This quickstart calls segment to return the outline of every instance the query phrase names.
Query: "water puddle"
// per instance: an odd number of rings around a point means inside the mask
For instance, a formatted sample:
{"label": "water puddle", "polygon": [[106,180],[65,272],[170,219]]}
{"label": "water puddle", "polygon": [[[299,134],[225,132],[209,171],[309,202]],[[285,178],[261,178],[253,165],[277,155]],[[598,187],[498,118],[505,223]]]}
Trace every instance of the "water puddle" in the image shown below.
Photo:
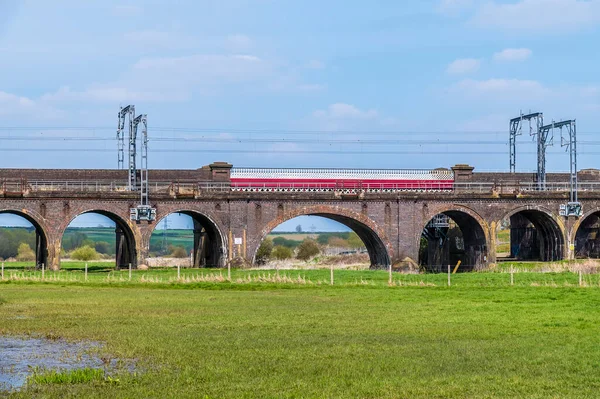
{"label": "water puddle", "polygon": [[35,369],[70,370],[84,368],[104,368],[114,366],[115,360],[103,359],[90,355],[91,350],[99,348],[101,344],[95,343],[70,343],[66,341],[34,338],[4,337],[0,336],[0,392],[18,389],[27,383],[27,378]]}

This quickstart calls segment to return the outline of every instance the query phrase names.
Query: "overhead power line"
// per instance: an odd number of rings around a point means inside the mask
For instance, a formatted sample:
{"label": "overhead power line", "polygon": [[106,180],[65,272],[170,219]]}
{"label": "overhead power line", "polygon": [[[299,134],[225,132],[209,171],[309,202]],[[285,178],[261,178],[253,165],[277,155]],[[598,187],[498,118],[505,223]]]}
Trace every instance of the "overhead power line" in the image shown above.
{"label": "overhead power line", "polygon": [[[257,138],[226,138],[204,137],[196,138],[174,137],[158,137],[151,139],[147,139],[151,142],[190,142],[213,143],[236,144],[269,143],[294,143],[317,144],[354,144],[375,145],[379,144],[418,145],[508,145],[504,140],[441,140],[437,139],[419,140],[393,139],[324,139],[318,138],[314,139],[274,138],[265,139]],[[88,141],[95,141],[114,142],[115,138],[103,137],[59,136],[30,136],[0,136],[0,140],[5,141],[33,141],[37,142]],[[596,146],[600,145],[600,140],[580,140],[578,144],[585,145]]]}
{"label": "overhead power line", "polygon": [[[334,130],[286,129],[247,129],[220,127],[204,128],[161,127],[153,127],[149,129],[149,133],[164,133],[169,132],[173,133],[186,134],[200,133],[209,134],[222,134],[226,133],[235,134],[272,135],[290,134],[293,135],[319,135],[328,134],[335,135],[340,134],[349,135],[358,135],[363,134],[387,136],[388,135],[424,135],[428,136],[437,135],[505,135],[506,131],[486,130],[428,130],[424,131],[416,130]],[[114,127],[104,126],[33,126],[29,127],[19,126],[0,126],[0,131],[10,131],[21,132],[25,131],[42,132],[71,131],[78,131],[97,132],[108,131],[114,134]],[[594,131],[580,131],[578,135],[586,135],[599,134],[600,132]]]}
{"label": "overhead power line", "polygon": [[[442,155],[446,154],[451,155],[506,155],[506,151],[469,151],[459,150],[437,151],[426,150],[418,151],[413,150],[409,151],[397,150],[369,150],[365,151],[355,150],[283,150],[272,149],[270,150],[240,149],[229,149],[223,150],[215,149],[199,148],[197,149],[156,149],[148,152],[159,153],[207,153],[230,154],[313,154],[317,155],[330,154],[369,155]],[[54,148],[50,149],[42,148],[8,148],[0,148],[0,152],[75,152],[82,153],[82,148]],[[88,148],[84,152],[107,153],[114,153],[114,149],[108,149]],[[600,155],[600,151],[578,152],[587,155]],[[525,151],[521,154],[536,154],[536,151]]]}

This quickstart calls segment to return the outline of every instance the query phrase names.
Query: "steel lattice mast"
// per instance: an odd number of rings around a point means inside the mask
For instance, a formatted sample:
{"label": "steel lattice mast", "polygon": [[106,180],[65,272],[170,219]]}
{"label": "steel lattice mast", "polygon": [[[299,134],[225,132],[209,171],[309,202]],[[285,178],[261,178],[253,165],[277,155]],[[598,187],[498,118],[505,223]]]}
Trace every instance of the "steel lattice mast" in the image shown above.
{"label": "steel lattice mast", "polygon": [[[510,167],[510,173],[515,173],[516,169],[516,137],[521,134],[521,130],[523,121],[528,121],[530,124],[530,135],[533,136],[537,135],[539,143],[540,138],[540,130],[543,125],[543,113],[539,112],[534,112],[536,113],[522,114],[516,118],[510,119],[509,134]],[[532,132],[531,120],[536,120],[536,131]],[[538,145],[539,150],[539,144]]]}
{"label": "steel lattice mast", "polygon": [[124,139],[125,135],[124,133],[125,127],[125,123],[128,118],[129,122],[129,137],[131,137],[133,125],[133,120],[135,117],[135,105],[128,105],[125,107],[121,107],[118,116],[117,139],[118,161],[118,165],[117,169],[121,170],[124,169],[124,150],[125,146]]}

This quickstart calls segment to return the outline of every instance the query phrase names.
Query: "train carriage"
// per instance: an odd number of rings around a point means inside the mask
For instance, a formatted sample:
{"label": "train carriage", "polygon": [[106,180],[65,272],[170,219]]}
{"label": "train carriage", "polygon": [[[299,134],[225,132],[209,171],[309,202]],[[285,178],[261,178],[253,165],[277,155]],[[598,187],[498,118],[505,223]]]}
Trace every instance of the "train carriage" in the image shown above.
{"label": "train carriage", "polygon": [[454,183],[454,174],[452,170],[444,169],[423,170],[401,169],[344,169],[322,168],[298,168],[294,169],[276,168],[235,168],[231,169],[231,185],[234,190],[247,191],[327,191],[338,190],[393,191],[411,191],[452,190]]}

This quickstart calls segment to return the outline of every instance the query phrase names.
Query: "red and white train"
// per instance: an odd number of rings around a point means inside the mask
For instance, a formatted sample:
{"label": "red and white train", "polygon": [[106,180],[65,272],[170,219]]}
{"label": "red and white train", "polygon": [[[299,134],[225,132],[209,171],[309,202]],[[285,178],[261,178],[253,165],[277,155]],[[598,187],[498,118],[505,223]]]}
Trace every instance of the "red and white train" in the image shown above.
{"label": "red and white train", "polygon": [[258,168],[235,168],[231,169],[231,185],[233,190],[246,191],[330,191],[334,190],[355,191],[359,190],[372,191],[415,191],[452,190],[454,183],[454,171],[447,169],[419,170],[357,169],[304,168],[300,169]]}

